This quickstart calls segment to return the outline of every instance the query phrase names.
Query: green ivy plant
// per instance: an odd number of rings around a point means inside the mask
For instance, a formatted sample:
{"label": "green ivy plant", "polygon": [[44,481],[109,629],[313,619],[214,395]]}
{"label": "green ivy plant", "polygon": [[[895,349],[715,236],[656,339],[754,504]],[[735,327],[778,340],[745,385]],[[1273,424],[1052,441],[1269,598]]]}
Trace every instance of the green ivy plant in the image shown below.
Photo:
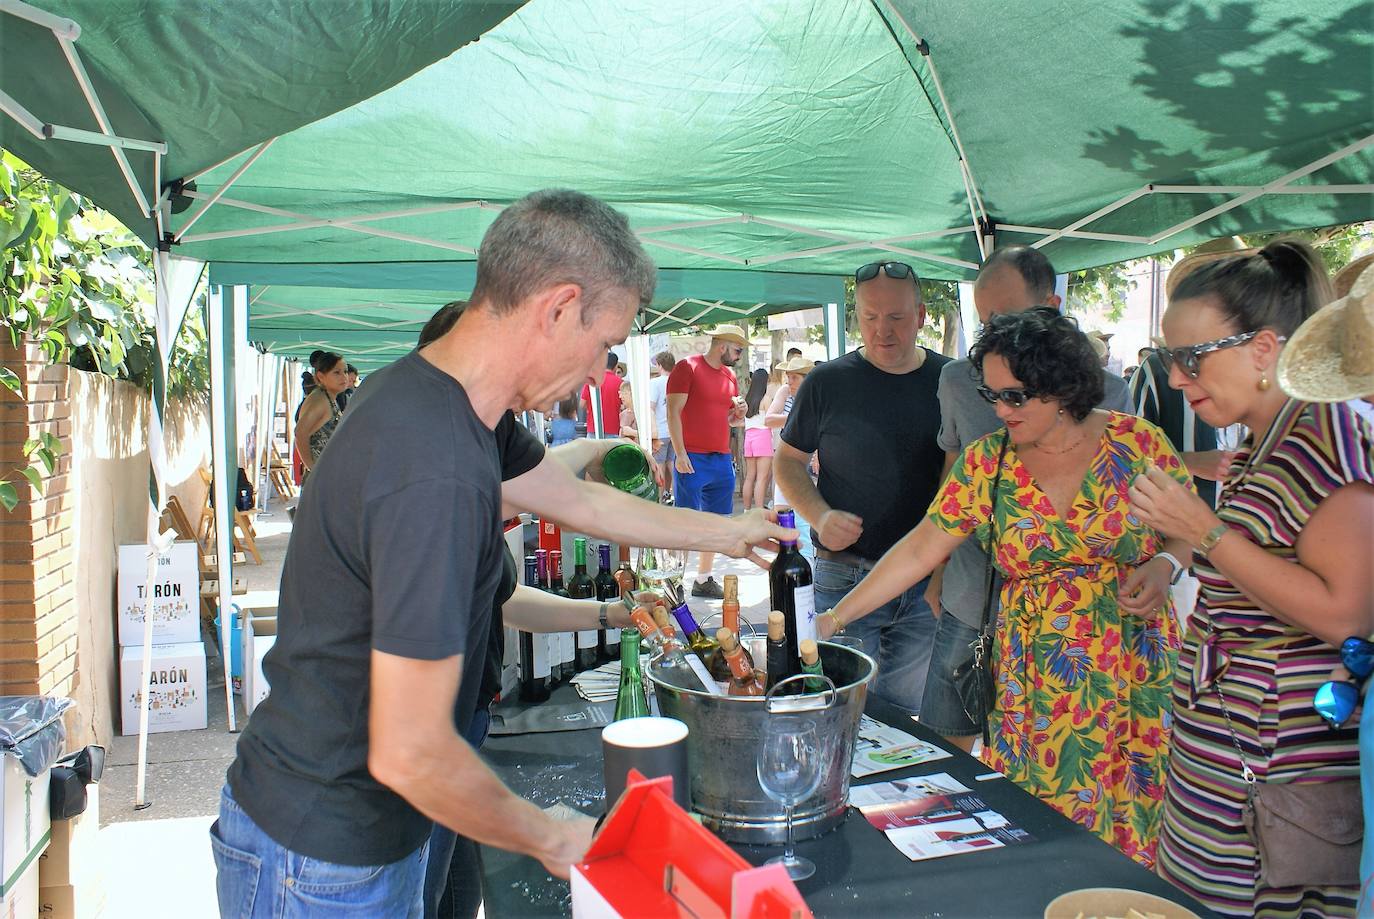
{"label": "green ivy plant", "polygon": [[[99,372],[151,391],[155,357],[154,284],[150,252],[142,242],[107,212],[43,176],[7,151],[0,150],[0,326],[17,348],[23,340],[38,342],[48,363],[67,362],[78,369]],[[206,399],[209,388],[208,345],[201,311],[192,306],[174,347],[166,388],[170,397]],[[42,493],[39,463],[50,472],[61,447],[55,438],[25,445],[24,455],[37,461],[0,478],[0,505],[11,510],[17,497],[9,480],[20,474]],[[0,367],[0,384],[18,393],[21,382],[11,369]]]}

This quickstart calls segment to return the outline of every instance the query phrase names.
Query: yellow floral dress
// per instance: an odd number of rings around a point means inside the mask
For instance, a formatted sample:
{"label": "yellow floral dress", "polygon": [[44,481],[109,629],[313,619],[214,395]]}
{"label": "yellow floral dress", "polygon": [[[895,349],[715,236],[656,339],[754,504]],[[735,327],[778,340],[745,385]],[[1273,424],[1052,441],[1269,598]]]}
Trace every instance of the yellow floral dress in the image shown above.
{"label": "yellow floral dress", "polygon": [[1005,428],[969,445],[929,510],[929,520],[948,532],[972,536],[993,553],[1003,580],[997,624],[997,700],[985,762],[1142,864],[1153,868],[1171,729],[1170,690],[1180,639],[1172,608],[1162,610],[1152,623],[1119,610],[1116,589],[1137,567],[1163,549],[1163,537],[1131,515],[1126,494],[1132,480],[1153,464],[1191,487],[1190,479],[1163,433],[1148,421],[1113,412],[1081,487],[1063,519],[1021,463],[1014,445],[1007,446],[995,509],[990,495]]}

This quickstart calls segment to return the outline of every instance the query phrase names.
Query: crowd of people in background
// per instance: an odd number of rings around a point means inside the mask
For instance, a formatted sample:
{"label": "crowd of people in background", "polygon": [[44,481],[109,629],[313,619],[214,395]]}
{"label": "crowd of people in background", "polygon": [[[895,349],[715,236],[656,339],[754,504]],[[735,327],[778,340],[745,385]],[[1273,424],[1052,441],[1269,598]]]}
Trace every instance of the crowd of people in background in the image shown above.
{"label": "crowd of people in background", "polygon": [[[747,368],[750,341],[737,325],[715,326],[705,351],[678,359],[668,350],[652,357],[646,417],[637,417],[624,361],[589,340],[583,357],[596,368],[579,390],[566,391],[576,372],[544,374],[562,386],[526,400],[546,412],[547,441],[579,472],[615,439],[643,437],[664,475],[664,497],[690,516],[699,561],[690,594],[719,600],[712,548],[727,545],[739,556],[766,539],[758,525],[731,541],[708,537],[773,505],[792,508],[813,558],[818,634],[855,637],[880,666],[870,691],[968,751],[983,734],[986,764],[1224,916],[1352,915],[1361,895],[1358,877],[1345,870],[1311,874],[1299,853],[1268,852],[1252,821],[1286,789],[1290,807],[1360,807],[1358,745],[1363,739],[1374,763],[1374,725],[1363,733],[1314,709],[1313,696],[1328,679],[1343,680],[1341,642],[1374,637],[1374,566],[1350,561],[1374,558],[1374,268],[1355,263],[1331,282],[1315,252],[1303,244],[1279,240],[1258,249],[1207,245],[1173,266],[1161,336],[1125,376],[1107,370],[1111,335],[1086,332],[1059,308],[1053,267],[1038,248],[998,247],[982,265],[972,291],[982,330],[966,358],[953,360],[917,343],[926,315],[916,271],[901,261],[867,263],[853,275],[861,348],[819,365],[794,349],[772,367]],[[357,373],[336,353],[313,354],[296,427],[306,472],[314,470],[350,405]],[[586,827],[561,828],[559,853],[473,823],[473,836],[538,854],[557,872],[584,846]],[[502,495],[508,504],[541,456],[512,432],[498,426],[499,451],[512,451]],[[380,782],[395,788],[419,811],[458,826],[456,809],[383,769]],[[981,651],[992,656],[995,679],[990,712],[971,703],[966,680]],[[462,334],[439,333],[455,348],[481,340],[486,324],[519,323],[487,302]],[[1317,861],[1334,841],[1323,821],[1312,821],[1304,851]],[[440,371],[413,359],[414,385]],[[638,262],[643,253],[619,231],[610,235]],[[415,651],[398,637],[388,646],[400,661]],[[1374,873],[1374,847],[1367,846],[1363,877]],[[401,849],[367,853],[385,862]],[[344,850],[318,843],[327,859]],[[512,208],[497,222],[524,219]],[[405,824],[405,845],[420,838]]]}

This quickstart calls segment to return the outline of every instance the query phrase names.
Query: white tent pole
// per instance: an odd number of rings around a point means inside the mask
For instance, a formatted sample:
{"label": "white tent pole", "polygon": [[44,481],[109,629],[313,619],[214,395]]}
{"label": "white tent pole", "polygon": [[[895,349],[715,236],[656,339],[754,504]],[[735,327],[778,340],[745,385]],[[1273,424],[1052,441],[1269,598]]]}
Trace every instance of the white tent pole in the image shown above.
{"label": "white tent pole", "polygon": [[[638,439],[641,446],[647,453],[652,451],[652,439],[656,432],[655,416],[650,408],[650,360],[648,336],[642,335],[632,335],[627,341],[627,379],[631,382],[632,394],[632,405],[638,427]],[[673,470],[664,470],[665,474],[670,476]]]}
{"label": "white tent pole", "polygon": [[0,111],[8,115],[35,137],[41,140],[45,140],[44,123],[34,115],[24,106],[4,91],[0,89]]}
{"label": "white tent pole", "polygon": [[6,13],[52,31],[57,38],[72,41],[78,40],[82,31],[79,24],[68,18],[57,16],[20,0],[0,0],[0,13]]}
{"label": "white tent pole", "polygon": [[212,469],[214,496],[216,567],[221,647],[224,670],[228,728],[231,732],[238,730],[232,688],[231,653],[232,567],[233,521],[230,484],[234,471],[228,468],[229,446],[226,442],[228,434],[228,371],[226,357],[233,345],[233,341],[225,342],[226,309],[224,288],[215,285],[209,292],[209,336],[211,384]]}
{"label": "white tent pole", "polygon": [[175,233],[174,242],[181,242],[190,228],[223,196],[244,173],[251,166],[268,150],[277,138],[273,137],[264,142],[241,164],[237,168],[219,188],[209,196],[197,210],[193,212],[184,225]]}
{"label": "white tent pole", "polygon": [[168,149],[167,144],[163,142],[142,140],[109,133],[102,133],[53,124],[44,125],[45,138],[100,146],[165,154]]}
{"label": "white tent pole", "polygon": [[673,251],[696,255],[737,265],[744,266],[748,265],[748,260],[709,251],[702,249],[669,242],[652,237],[641,237],[641,241],[646,244]]}
{"label": "white tent pole", "polygon": [[1153,186],[1147,184],[1088,215],[1073,222],[1066,227],[1030,244],[1031,248],[1040,248],[1053,242],[1067,234],[1095,221],[1100,218],[1121,208],[1143,196],[1150,194]]}
{"label": "white tent pole", "polygon": [[1285,186],[1340,159],[1374,145],[1374,135],[1367,135],[1359,140],[1318,159],[1271,182],[1245,193],[1165,230],[1151,237],[1151,244],[1155,244],[1176,234],[1213,218],[1277,188]]}
{"label": "white tent pole", "polygon": [[827,303],[824,308],[824,321],[826,337],[827,359],[833,360],[843,355],[845,346],[844,307],[842,303]]}
{"label": "white tent pole", "polygon": [[739,224],[751,222],[751,215],[741,214],[735,216],[705,220],[686,221],[669,224],[640,228],[635,231],[637,235],[642,235],[686,229],[698,229],[726,225]]}
{"label": "white tent pole", "polygon": [[[959,134],[953,111],[950,106],[927,42],[918,35],[903,15],[890,0],[885,0],[885,4],[891,13],[901,24],[924,58],[939,99],[949,125],[951,137],[961,164],[961,169],[965,171],[967,189],[975,200],[978,209],[974,222],[979,223],[978,216],[984,221],[988,220],[987,212],[971,170],[967,154]],[[980,252],[984,248],[980,242]]]}
{"label": "white tent pole", "polygon": [[1052,228],[998,223],[997,230],[1031,234],[1050,234],[1058,232],[1061,236],[1093,240],[1146,244],[1150,242],[1150,237],[1123,234],[1103,233],[1079,230],[1069,231],[1057,231]]}
{"label": "white tent pole", "polygon": [[[79,85],[102,133],[109,136],[116,136],[106,113],[72,41],[59,35],[58,42]],[[135,177],[123,150],[116,146],[112,146],[111,151],[144,217],[152,216],[148,201]]]}

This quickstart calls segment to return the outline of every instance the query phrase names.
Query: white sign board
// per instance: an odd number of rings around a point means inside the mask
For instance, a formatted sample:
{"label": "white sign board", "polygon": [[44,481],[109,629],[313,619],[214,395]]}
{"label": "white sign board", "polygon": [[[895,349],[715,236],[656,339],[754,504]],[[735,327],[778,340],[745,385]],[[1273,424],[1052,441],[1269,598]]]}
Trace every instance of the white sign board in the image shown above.
{"label": "white sign board", "polygon": [[200,641],[198,546],[193,542],[175,542],[168,554],[158,559],[154,582],[150,585],[146,582],[147,548],[144,544],[119,546],[117,599],[119,618],[119,644],[123,646],[142,645],[144,622],[151,620],[154,645]]}

